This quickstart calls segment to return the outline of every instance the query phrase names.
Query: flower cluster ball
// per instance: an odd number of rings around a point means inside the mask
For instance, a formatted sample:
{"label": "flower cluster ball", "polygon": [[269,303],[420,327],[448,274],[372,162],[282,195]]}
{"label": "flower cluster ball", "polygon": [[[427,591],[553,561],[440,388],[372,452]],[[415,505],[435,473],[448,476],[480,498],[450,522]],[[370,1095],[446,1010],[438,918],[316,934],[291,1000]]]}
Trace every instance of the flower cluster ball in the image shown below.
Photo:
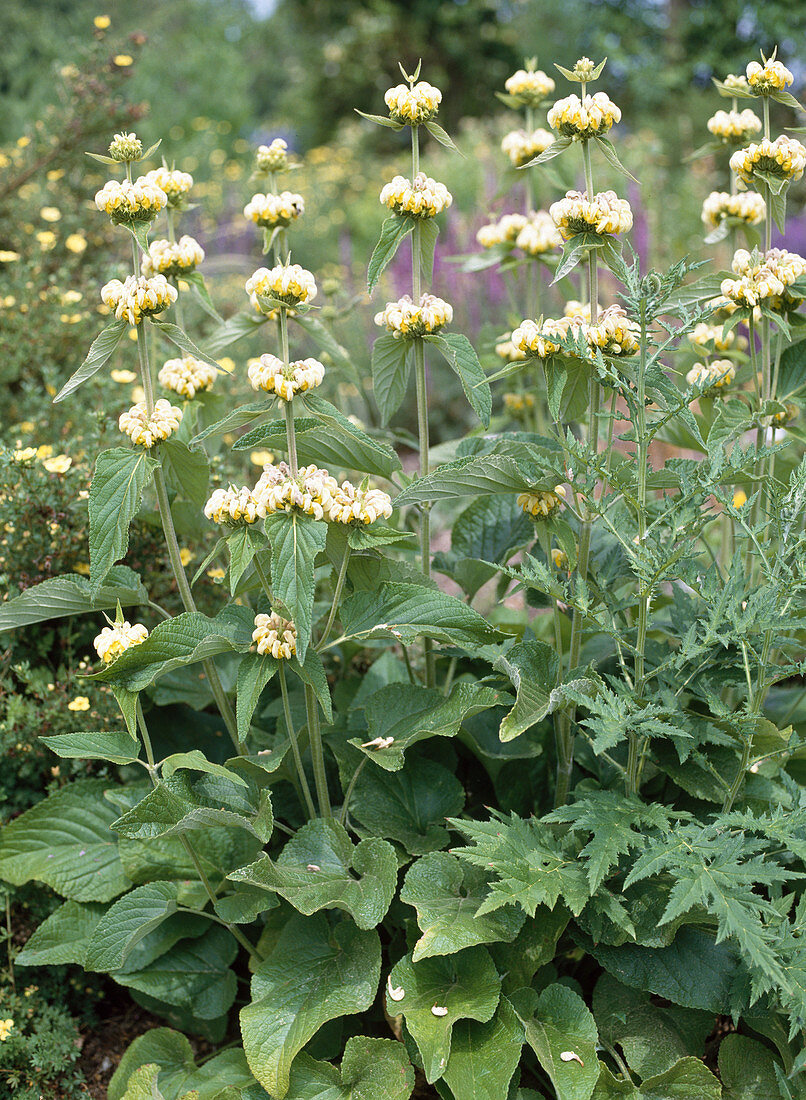
{"label": "flower cluster ball", "polygon": [[132,275],[127,277],[125,281],[113,280],[103,286],[101,290],[101,299],[104,304],[113,310],[117,319],[124,319],[133,325],[139,324],[144,316],[148,316],[162,312],[175,302],[179,293],[168,281],[164,275],[158,275],[148,278],[144,276],[137,277]]}
{"label": "flower cluster ball", "polygon": [[230,486],[226,489],[220,488],[215,490],[204,507],[204,515],[215,523],[231,527],[253,524],[266,516],[266,504],[247,487],[238,488]]}
{"label": "flower cluster ball", "polygon": [[150,243],[148,252],[141,260],[141,270],[144,276],[159,274],[176,276],[192,272],[204,260],[205,252],[195,239],[184,234],[178,241],[173,242],[166,239],[157,239]]}
{"label": "flower cluster ball", "polygon": [[411,181],[400,175],[394,177],[392,181],[384,186],[380,193],[380,202],[398,215],[405,215],[421,218],[429,218],[439,214],[451,206],[453,199],[446,186],[421,172]]}
{"label": "flower cluster ball", "polygon": [[135,133],[128,132],[116,133],[109,146],[108,153],[113,160],[121,162],[131,162],[139,160],[143,151],[142,144]]}
{"label": "flower cluster ball", "polygon": [[254,194],[244,209],[244,216],[263,228],[286,227],[304,214],[304,198],[299,194],[288,191],[284,191],[279,194]]}
{"label": "flower cluster ball", "polygon": [[564,317],[557,319],[544,319],[540,323],[526,318],[512,333],[511,342],[515,350],[527,357],[546,359],[561,352],[564,341],[569,337],[573,338],[579,332],[586,333],[588,326],[581,317]]}
{"label": "flower cluster ball", "polygon": [[539,128],[532,131],[520,130],[513,131],[504,136],[501,143],[501,148],[515,167],[521,167],[536,157],[545,152],[554,141],[553,135],[547,130]]}
{"label": "flower cluster ball", "polygon": [[311,358],[286,364],[276,356],[271,354],[265,354],[260,357],[249,361],[247,375],[253,389],[275,394],[283,401],[289,401],[297,394],[319,386],[324,378],[325,368],[318,360]]}
{"label": "flower cluster ball", "polygon": [[703,396],[710,396],[717,393],[732,382],[735,377],[735,365],[728,359],[716,359],[708,363],[698,363],[686,374],[686,380],[689,385],[703,390]]}
{"label": "flower cluster ball", "polygon": [[183,206],[193,186],[193,178],[189,173],[174,169],[168,169],[165,165],[148,172],[144,178],[151,184],[160,188],[167,196],[169,206],[178,207]]}
{"label": "flower cluster ball", "polygon": [[728,74],[724,79],[723,84],[725,89],[730,92],[747,92],[750,88],[745,74]]}
{"label": "flower cluster ball", "polygon": [[793,83],[794,78],[792,72],[778,60],[766,60],[763,66],[758,62],[750,62],[746,69],[747,82],[751,89],[759,94],[768,94],[772,91],[781,91]]}
{"label": "flower cluster ball", "polygon": [[287,305],[292,306],[310,302],[317,296],[317,288],[313,274],[297,264],[284,265],[280,264],[270,269],[264,267],[257,269],[246,282],[245,290],[260,309],[259,297],[275,298]]}
{"label": "flower cluster ball", "polygon": [[192,400],[197,393],[209,390],[214,384],[217,373],[215,367],[192,356],[186,355],[181,357],[166,360],[159,372],[158,380],[164,388]]}
{"label": "flower cluster ball", "polygon": [[287,142],[281,138],[275,138],[268,146],[260,145],[256,152],[256,165],[259,171],[268,172],[278,172],[287,170],[288,166]]}
{"label": "flower cluster ball", "polygon": [[144,401],[138,402],[119,416],[119,428],[135,445],[151,448],[155,443],[165,440],[178,428],[182,418],[182,409],[171,405],[167,399],[160,399],[155,402],[153,411],[150,417]]}
{"label": "flower cluster ball", "polygon": [[257,652],[261,655],[269,654],[276,659],[289,659],[296,654],[297,634],[296,626],[292,621],[286,620],[275,611],[270,614],[258,614],[254,621],[255,628],[252,635],[252,639],[257,645]]}
{"label": "flower cluster ball", "polygon": [[330,508],[339,484],[326,470],[322,470],[313,465],[300,468],[296,477],[292,475],[290,467],[283,462],[277,465],[270,463],[264,466],[263,472],[253,491],[255,497],[268,514],[279,512],[291,512],[294,508],[321,521]]}
{"label": "flower cluster ball", "polygon": [[628,232],[633,226],[633,216],[629,202],[618,197],[614,191],[599,192],[589,199],[586,192],[568,191],[565,197],[552,204],[549,211],[564,240],[568,240],[579,233],[592,232],[599,234],[618,234]]}
{"label": "flower cluster ball", "polygon": [[110,180],[95,194],[95,204],[99,210],[108,214],[114,224],[130,224],[137,221],[152,221],[169,202],[166,192],[153,182],[146,175],[132,182],[127,180],[120,181]]}
{"label": "flower cluster ball", "polygon": [[806,147],[798,140],[787,135],[781,135],[773,140],[766,138],[734,153],[730,159],[730,168],[738,177],[740,186],[752,184],[757,171],[768,173],[778,178],[793,181],[800,179],[806,166]]}
{"label": "flower cluster ball", "polygon": [[556,513],[562,506],[563,500],[566,494],[563,486],[557,485],[553,491],[536,490],[519,494],[517,498],[517,502],[524,512],[530,515],[537,520],[547,519]]}
{"label": "flower cluster ball", "polygon": [[523,105],[533,107],[539,106],[555,89],[555,81],[541,70],[531,71],[519,69],[505,81],[505,88],[508,94],[519,98]]}
{"label": "flower cluster ball", "polygon": [[727,218],[736,218],[749,225],[757,225],[764,221],[766,213],[766,205],[763,198],[756,192],[749,191],[736,194],[714,191],[707,196],[703,204],[701,217],[705,227],[716,228]]}
{"label": "flower cluster ball", "polygon": [[730,330],[727,334],[723,335],[724,329],[723,325],[713,325],[700,321],[688,335],[689,341],[697,347],[710,348],[719,352],[726,352],[736,341],[736,334],[734,330]]}
{"label": "flower cluster ball", "polygon": [[607,356],[629,356],[637,353],[640,348],[640,325],[628,318],[625,310],[620,305],[614,305],[602,310],[594,324],[590,325],[586,334],[588,342],[592,347],[598,348]]}
{"label": "flower cluster ball", "polygon": [[529,410],[533,409],[535,405],[535,399],[533,394],[529,393],[522,394],[509,392],[503,394],[503,403],[506,410],[514,416],[524,415]]}
{"label": "flower cluster ball", "polygon": [[498,356],[506,362],[524,361],[527,357],[525,352],[519,348],[516,348],[511,339],[497,343],[495,346],[495,351]]}
{"label": "flower cluster ball", "polygon": [[371,524],[379,518],[389,518],[393,510],[390,496],[379,489],[356,487],[349,481],[344,481],[333,494],[332,501],[326,512],[327,518],[332,522],[344,524]]}
{"label": "flower cluster ball", "polygon": [[563,312],[564,316],[570,318],[580,318],[589,323],[591,319],[591,308],[590,303],[586,303],[576,300],[568,300],[565,304]]}
{"label": "flower cluster ball", "polygon": [[409,295],[402,296],[398,301],[387,303],[385,309],[374,316],[374,323],[380,327],[384,327],[397,338],[412,338],[436,332],[453,320],[453,308],[448,302],[428,293],[422,295],[419,304],[415,304]]}
{"label": "flower cluster ball", "polygon": [[606,134],[614,124],[621,120],[621,109],[603,92],[598,92],[593,95],[587,94],[581,99],[575,93],[556,102],[548,113],[547,119],[549,126],[563,136],[581,139],[585,139]]}
{"label": "flower cluster ball", "polygon": [[515,245],[529,256],[536,257],[555,251],[562,247],[562,238],[551,216],[548,212],[542,210],[531,213],[515,239]]}
{"label": "flower cluster ball", "polygon": [[514,243],[518,235],[527,223],[527,216],[517,213],[505,214],[495,222],[490,223],[481,227],[476,234],[477,241],[484,248],[491,248],[503,243]]}
{"label": "flower cluster ball", "polygon": [[754,307],[762,302],[774,309],[790,308],[794,301],[786,290],[806,272],[806,259],[796,254],[777,248],[764,253],[752,252],[740,248],[735,254],[731,266],[738,279],[725,279],[721,285],[721,293],[739,306]]}
{"label": "flower cluster ball", "polygon": [[145,641],[149,632],[143,624],[132,624],[124,620],[103,628],[93,643],[99,658],[108,665],[128,649]]}
{"label": "flower cluster ball", "polygon": [[707,121],[707,127],[710,133],[727,143],[740,143],[749,140],[762,129],[762,122],[752,110],[748,108],[741,111],[733,110],[727,111],[719,110]]}
{"label": "flower cluster ball", "polygon": [[442,98],[441,90],[424,81],[420,81],[411,86],[402,83],[386,91],[384,98],[391,119],[397,122],[416,126],[431,119],[437,114]]}
{"label": "flower cluster ball", "polygon": [[577,78],[588,79],[592,77],[596,67],[594,62],[589,58],[585,56],[576,61],[573,72]]}

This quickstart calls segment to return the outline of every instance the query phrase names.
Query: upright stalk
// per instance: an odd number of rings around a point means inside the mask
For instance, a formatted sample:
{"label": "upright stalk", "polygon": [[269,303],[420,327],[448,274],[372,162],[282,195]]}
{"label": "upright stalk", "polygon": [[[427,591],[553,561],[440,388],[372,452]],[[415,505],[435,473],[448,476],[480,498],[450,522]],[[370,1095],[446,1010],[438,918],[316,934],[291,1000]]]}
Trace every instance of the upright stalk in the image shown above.
{"label": "upright stalk", "polygon": [[[293,406],[293,400],[285,402],[285,419],[289,461],[292,477],[296,478],[298,473],[298,465]],[[287,314],[287,310],[283,305],[280,309],[280,329],[283,365],[286,371],[290,362]]]}
{"label": "upright stalk", "polygon": [[281,690],[284,718],[297,772],[300,791],[304,799],[310,821],[316,817],[316,812],[304,768],[299,748],[297,736],[290,708],[284,664],[280,659],[278,673]]}
{"label": "upright stalk", "polygon": [[320,816],[328,818],[333,816],[329,796],[322,743],[317,701],[313,689],[306,683],[305,688],[305,697],[309,739],[313,763],[315,784],[319,806]]}

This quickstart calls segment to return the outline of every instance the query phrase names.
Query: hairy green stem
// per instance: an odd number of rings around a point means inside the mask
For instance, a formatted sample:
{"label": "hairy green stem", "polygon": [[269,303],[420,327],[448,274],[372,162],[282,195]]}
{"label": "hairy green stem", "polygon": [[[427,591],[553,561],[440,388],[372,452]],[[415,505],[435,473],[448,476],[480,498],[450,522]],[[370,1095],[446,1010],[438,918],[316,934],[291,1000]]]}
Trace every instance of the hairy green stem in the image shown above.
{"label": "hairy green stem", "polygon": [[[289,461],[292,477],[296,478],[298,473],[298,465],[293,407],[293,400],[285,401],[285,421]],[[282,350],[282,356],[284,368],[288,367],[290,361],[287,316],[287,308],[280,306],[280,327]]]}
{"label": "hairy green stem", "polygon": [[318,705],[313,688],[305,684],[305,700],[308,725],[309,741],[311,749],[317,798],[319,804],[320,816],[328,818],[333,817],[330,801],[325,766],[318,711]]}
{"label": "hairy green stem", "polygon": [[325,644],[333,626],[338,610],[344,586],[351,553],[351,549],[348,542],[345,548],[344,555],[341,564],[334,593],[332,606],[325,626],[321,637],[317,646],[317,650]]}
{"label": "hairy green stem", "polygon": [[339,816],[339,821],[342,826],[346,825],[349,810],[349,806],[356,783],[369,758],[364,756],[357,766],[346,791],[341,812]]}
{"label": "hairy green stem", "polygon": [[284,664],[283,660],[279,660],[278,674],[280,685],[285,723],[294,758],[301,793],[304,799],[310,821],[316,817],[316,812],[303,764],[299,748],[298,740],[292,717],[290,708]]}

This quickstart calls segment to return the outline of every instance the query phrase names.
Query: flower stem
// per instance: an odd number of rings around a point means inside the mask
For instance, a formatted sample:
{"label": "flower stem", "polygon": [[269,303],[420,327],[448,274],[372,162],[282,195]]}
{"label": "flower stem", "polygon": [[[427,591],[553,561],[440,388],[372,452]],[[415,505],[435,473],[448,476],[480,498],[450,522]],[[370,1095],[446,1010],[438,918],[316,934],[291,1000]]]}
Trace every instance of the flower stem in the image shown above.
{"label": "flower stem", "polygon": [[300,790],[304,799],[310,821],[316,817],[316,812],[304,768],[299,748],[298,740],[293,721],[290,708],[284,664],[283,660],[279,660],[278,672],[284,715],[288,737],[291,745],[298,777]]}
{"label": "flower stem", "polygon": [[[296,478],[298,473],[298,465],[293,407],[293,400],[284,402],[286,431],[289,459],[292,477]],[[280,307],[280,328],[283,364],[286,369],[289,364],[289,340],[288,335],[287,312],[286,307]]]}
{"label": "flower stem", "polygon": [[345,549],[338,576],[333,598],[332,606],[325,626],[322,635],[316,648],[320,649],[326,642],[331,630],[337,614],[346,578],[346,575],[351,553],[351,549],[348,542]]}
{"label": "flower stem", "polygon": [[318,710],[318,704],[312,686],[305,684],[305,697],[308,725],[309,741],[311,749],[317,798],[319,804],[320,816],[328,818],[333,817],[328,790]]}

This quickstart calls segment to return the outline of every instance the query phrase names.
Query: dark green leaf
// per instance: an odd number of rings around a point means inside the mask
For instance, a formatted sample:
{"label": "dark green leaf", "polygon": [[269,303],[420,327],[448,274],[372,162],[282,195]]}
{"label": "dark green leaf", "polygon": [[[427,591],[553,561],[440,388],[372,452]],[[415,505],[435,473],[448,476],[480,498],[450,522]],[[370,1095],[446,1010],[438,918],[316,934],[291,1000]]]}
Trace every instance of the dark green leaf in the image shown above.
{"label": "dark green leaf", "polygon": [[58,403],[68,397],[86,381],[101,369],[115,351],[124,333],[128,327],[128,323],[124,318],[113,322],[99,334],[93,342],[83,364],[70,378],[54,398],[54,403]]}

